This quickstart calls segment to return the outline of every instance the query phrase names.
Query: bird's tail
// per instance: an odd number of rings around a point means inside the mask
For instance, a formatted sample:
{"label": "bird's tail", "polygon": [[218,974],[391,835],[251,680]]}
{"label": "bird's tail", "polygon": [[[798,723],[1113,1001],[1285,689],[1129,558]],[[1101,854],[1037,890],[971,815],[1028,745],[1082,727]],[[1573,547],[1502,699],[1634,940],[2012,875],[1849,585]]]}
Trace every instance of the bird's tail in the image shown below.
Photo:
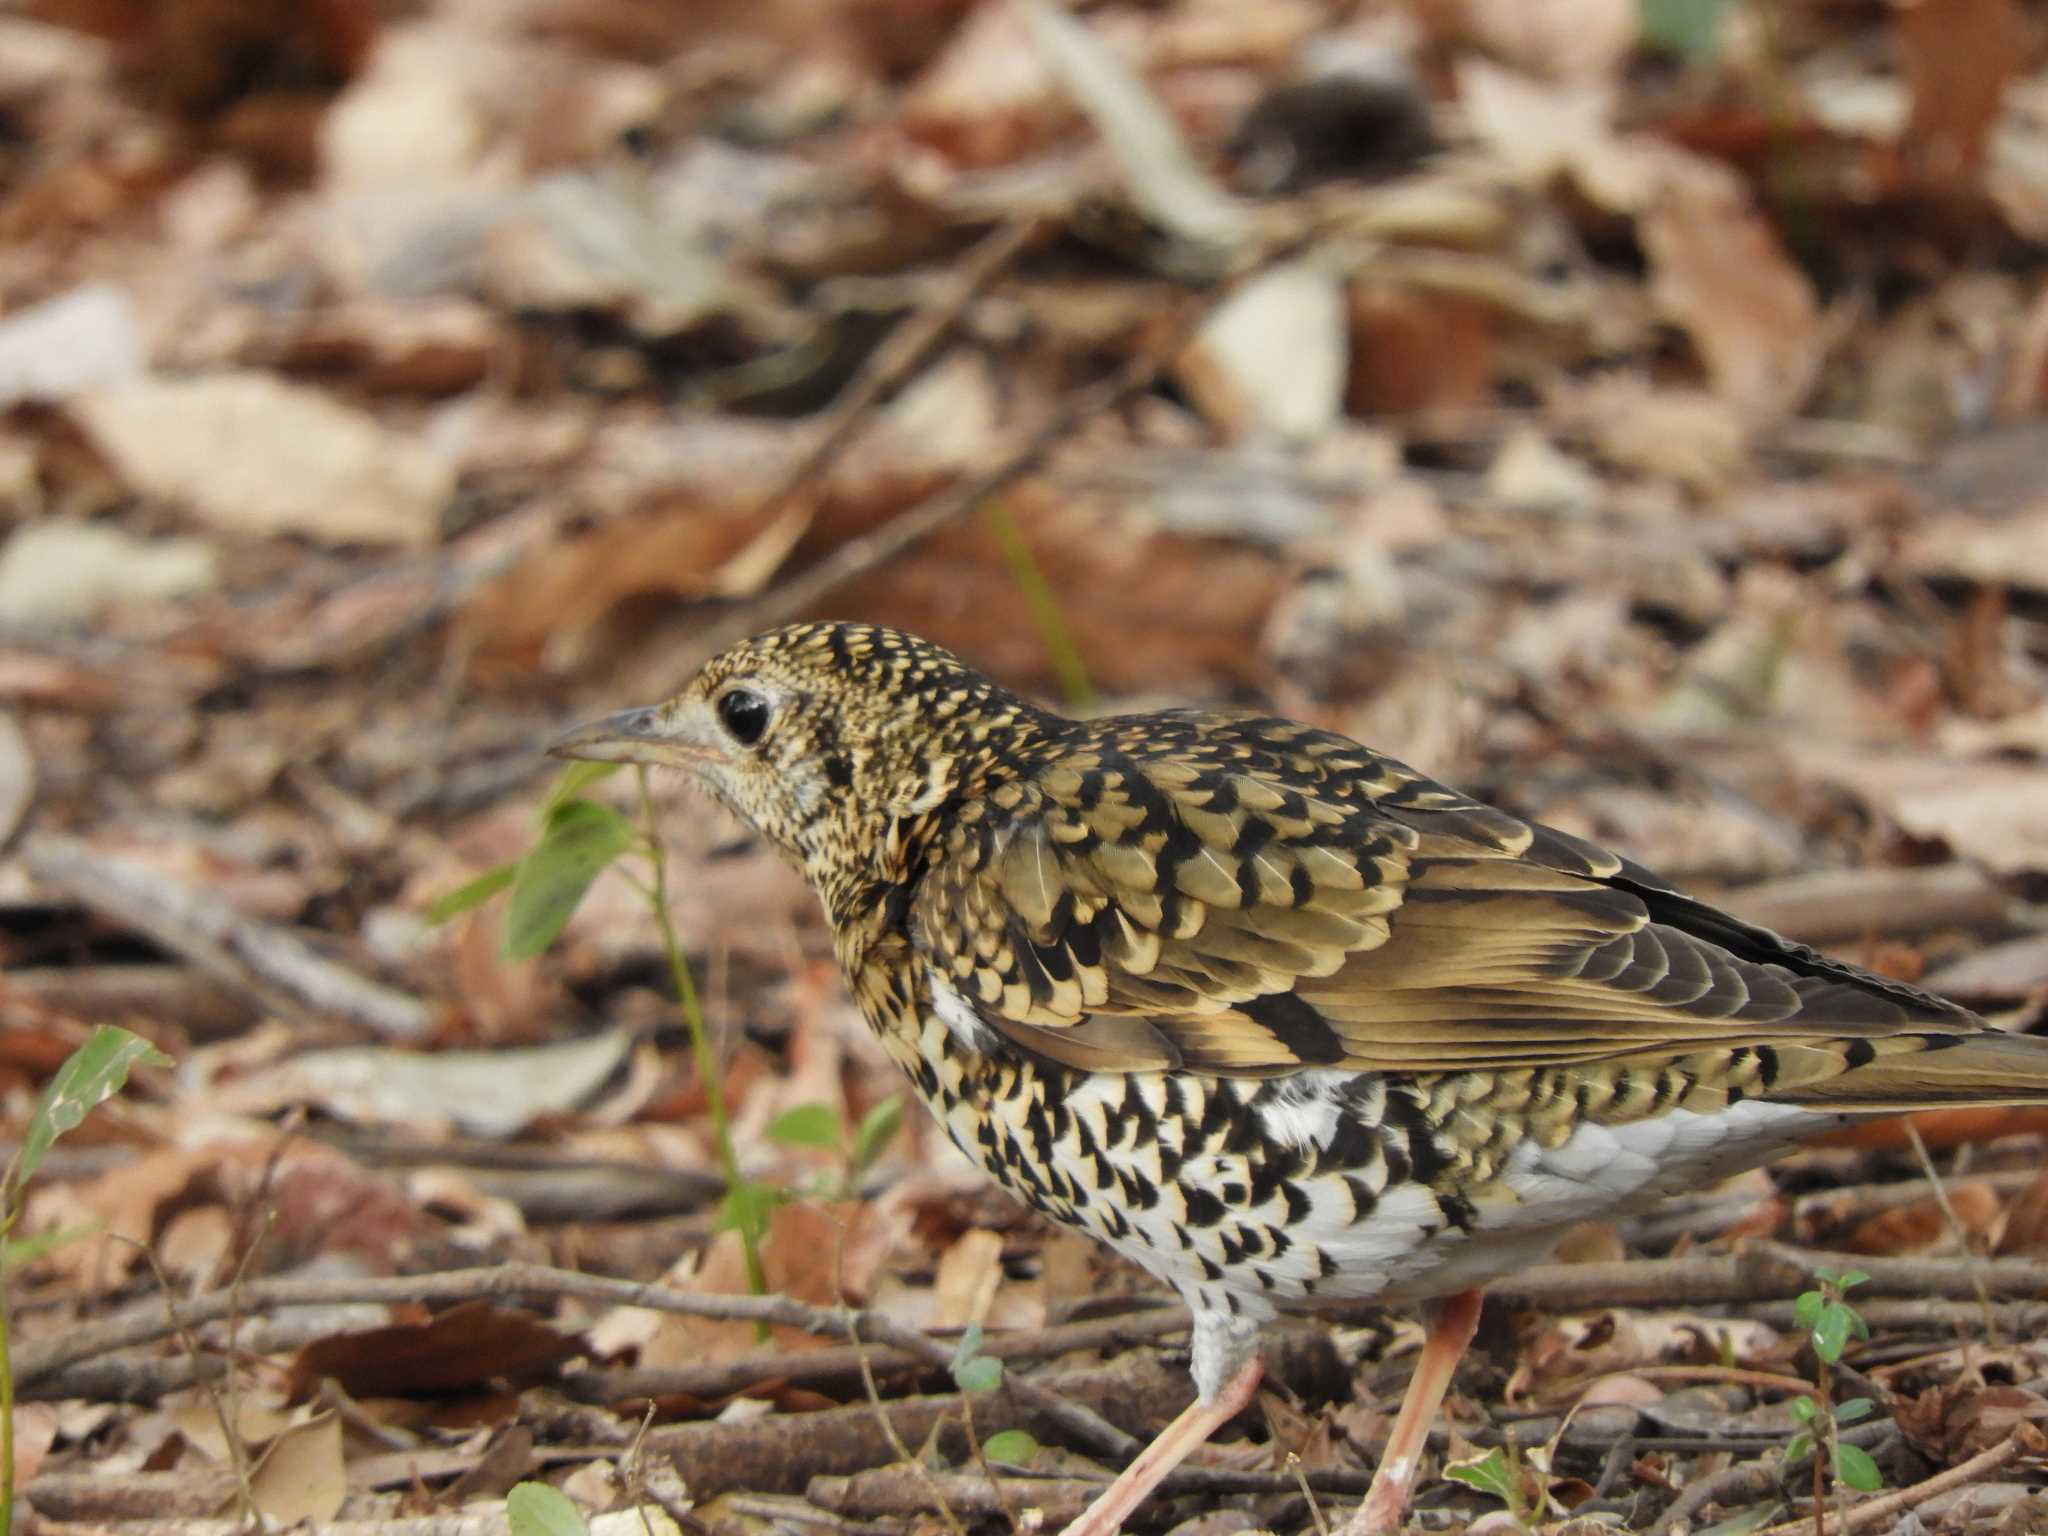
{"label": "bird's tail", "polygon": [[[2018,1036],[1987,1029],[1970,1033],[1927,1033],[1857,1041],[1819,1041],[1778,1046],[1784,1073],[1769,1099],[1819,1110],[1848,1113],[1891,1113],[1965,1105],[1986,1107],[2048,1104],[2048,1037]],[[1803,1053],[1813,1053],[1815,1060],[1797,1060]]]}

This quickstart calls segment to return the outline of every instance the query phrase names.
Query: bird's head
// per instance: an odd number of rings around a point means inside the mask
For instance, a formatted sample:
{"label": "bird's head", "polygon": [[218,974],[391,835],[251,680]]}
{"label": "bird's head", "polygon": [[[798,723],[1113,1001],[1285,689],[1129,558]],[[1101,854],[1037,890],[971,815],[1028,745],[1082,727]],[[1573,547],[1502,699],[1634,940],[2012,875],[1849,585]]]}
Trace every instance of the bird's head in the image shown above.
{"label": "bird's head", "polygon": [[674,697],[661,704],[622,711],[569,731],[550,746],[556,756],[681,768],[794,861],[829,900],[845,881],[888,876],[883,851],[902,846],[901,827],[927,817],[983,779],[1021,741],[1041,734],[1050,718],[976,673],[949,652],[909,634],[869,625],[823,622],[785,627],[744,640],[715,657]]}

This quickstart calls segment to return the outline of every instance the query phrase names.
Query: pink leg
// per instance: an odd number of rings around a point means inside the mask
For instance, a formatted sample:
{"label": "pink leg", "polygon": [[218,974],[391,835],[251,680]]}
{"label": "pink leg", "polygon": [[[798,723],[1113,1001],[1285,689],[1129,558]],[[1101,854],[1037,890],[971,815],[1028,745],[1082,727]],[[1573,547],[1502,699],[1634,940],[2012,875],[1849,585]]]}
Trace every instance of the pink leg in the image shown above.
{"label": "pink leg", "polygon": [[1479,1320],[1482,1296],[1478,1290],[1467,1290],[1434,1302],[1428,1314],[1426,1339],[1366,1499],[1345,1528],[1342,1536],[1389,1536],[1401,1530],[1419,1459],[1426,1445],[1428,1433]]}
{"label": "pink leg", "polygon": [[1254,1353],[1229,1380],[1217,1400],[1211,1403],[1194,1402],[1162,1431],[1076,1520],[1064,1529],[1062,1536],[1113,1536],[1163,1479],[1250,1402],[1263,1375],[1262,1360]]}

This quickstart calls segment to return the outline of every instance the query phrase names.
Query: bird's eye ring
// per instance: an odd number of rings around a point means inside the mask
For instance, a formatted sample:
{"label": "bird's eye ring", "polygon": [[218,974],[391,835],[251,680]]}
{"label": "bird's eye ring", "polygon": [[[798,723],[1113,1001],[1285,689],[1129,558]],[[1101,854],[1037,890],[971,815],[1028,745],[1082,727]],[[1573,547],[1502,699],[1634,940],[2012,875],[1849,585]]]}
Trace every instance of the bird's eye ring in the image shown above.
{"label": "bird's eye ring", "polygon": [[768,700],[761,694],[746,688],[734,688],[720,696],[716,703],[716,711],[725,730],[741,746],[750,747],[758,744],[767,729],[771,712]]}

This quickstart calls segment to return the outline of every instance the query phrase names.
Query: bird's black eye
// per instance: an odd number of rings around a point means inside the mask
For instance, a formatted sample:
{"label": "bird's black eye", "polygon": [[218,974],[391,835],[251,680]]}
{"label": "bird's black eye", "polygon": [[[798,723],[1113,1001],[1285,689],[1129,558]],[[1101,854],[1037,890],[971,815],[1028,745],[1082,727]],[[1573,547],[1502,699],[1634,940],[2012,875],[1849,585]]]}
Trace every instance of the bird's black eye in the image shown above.
{"label": "bird's black eye", "polygon": [[771,711],[768,700],[760,694],[745,688],[734,688],[717,699],[716,709],[721,722],[727,731],[739,745],[751,747],[759,742],[768,725]]}

